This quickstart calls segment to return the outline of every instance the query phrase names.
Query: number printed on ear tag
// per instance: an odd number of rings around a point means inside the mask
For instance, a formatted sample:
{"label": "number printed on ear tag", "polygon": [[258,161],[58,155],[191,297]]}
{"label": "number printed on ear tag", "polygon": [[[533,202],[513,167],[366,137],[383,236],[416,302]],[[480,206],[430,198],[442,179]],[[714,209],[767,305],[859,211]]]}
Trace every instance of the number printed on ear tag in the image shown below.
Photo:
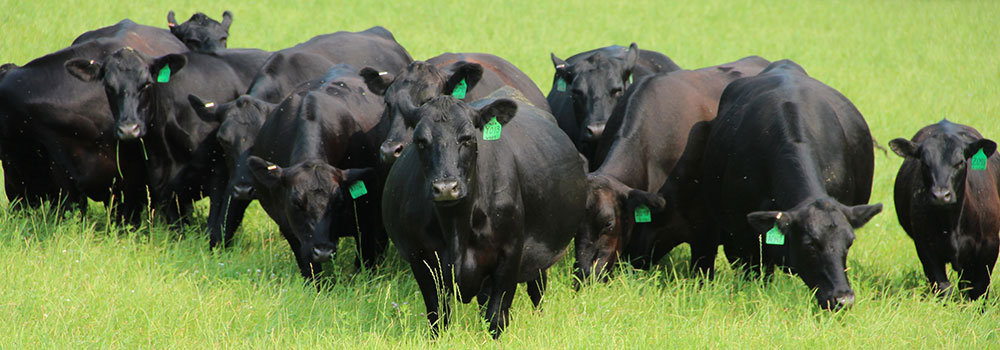
{"label": "number printed on ear tag", "polygon": [[484,125],[483,130],[483,140],[498,140],[501,135],[502,127],[500,123],[496,119],[496,117],[492,117],[490,121]]}

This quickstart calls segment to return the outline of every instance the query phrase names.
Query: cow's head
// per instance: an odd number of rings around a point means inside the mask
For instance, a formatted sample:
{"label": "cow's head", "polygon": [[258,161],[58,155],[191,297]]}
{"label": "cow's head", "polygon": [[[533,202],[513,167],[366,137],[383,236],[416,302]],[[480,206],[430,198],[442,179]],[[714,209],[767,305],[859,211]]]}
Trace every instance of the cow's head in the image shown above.
{"label": "cow's head", "polygon": [[381,146],[381,159],[386,164],[392,164],[411,141],[415,127],[420,120],[417,116],[417,109],[435,97],[452,94],[456,86],[465,81],[467,91],[471,91],[482,77],[483,67],[477,63],[459,62],[452,65],[456,70],[450,75],[433,65],[422,61],[414,61],[399,76],[392,78],[371,68],[363,68],[360,73],[371,91],[384,97],[386,107],[383,113],[383,120],[388,120],[390,129],[388,136]]}
{"label": "cow's head", "polygon": [[221,23],[200,12],[196,13],[190,17],[190,19],[182,24],[177,24],[173,11],[169,11],[167,16],[168,26],[172,34],[180,40],[192,51],[208,52],[227,48],[228,33],[232,20],[232,14],[228,11],[223,12],[223,20]]}
{"label": "cow's head", "polygon": [[330,232],[338,213],[345,212],[352,202],[348,188],[357,181],[366,179],[375,172],[370,168],[340,170],[320,160],[310,160],[288,167],[281,167],[255,156],[250,156],[248,162],[256,183],[276,195],[292,232],[300,244],[300,255],[318,263],[329,260],[336,247]]}
{"label": "cow's head", "polygon": [[243,95],[235,100],[225,103],[206,102],[193,95],[188,95],[189,102],[203,120],[220,124],[216,137],[223,150],[226,164],[229,171],[230,177],[227,190],[233,198],[244,200],[254,199],[253,180],[247,163],[251,147],[255,142],[257,134],[265,121],[268,114],[274,109],[275,105],[248,95]]}
{"label": "cow's head", "polygon": [[762,235],[762,245],[766,239],[766,232],[777,227],[784,236],[784,244],[788,250],[787,263],[809,287],[816,290],[816,298],[821,308],[835,310],[850,307],[854,301],[854,294],[846,274],[846,259],[848,251],[855,238],[854,230],[861,227],[882,210],[882,204],[868,205],[846,206],[831,198],[826,197],[806,201],[789,211],[763,211],[748,213],[747,219],[751,226]]}
{"label": "cow's head", "polygon": [[628,87],[630,77],[635,67],[639,52],[636,44],[632,43],[621,55],[610,56],[603,52],[596,53],[579,62],[570,65],[552,54],[551,58],[556,70],[555,77],[557,85],[559,78],[565,82],[566,92],[570,94],[573,102],[573,108],[581,133],[578,137],[581,142],[596,144],[601,137],[608,119],[616,103]]}
{"label": "cow's head", "polygon": [[610,271],[618,261],[629,239],[635,223],[633,211],[640,203],[646,205],[652,210],[661,210],[665,204],[664,199],[658,195],[634,189],[606,175],[588,174],[587,216],[579,226],[575,240],[575,251],[576,255],[575,274],[580,281],[585,281],[593,275],[602,281],[606,281]]}
{"label": "cow's head", "polygon": [[912,158],[920,162],[920,172],[924,182],[928,187],[922,192],[926,192],[928,202],[935,205],[944,206],[955,205],[963,200],[969,160],[982,149],[987,158],[995,153],[997,146],[994,141],[959,132],[957,133],[940,133],[934,134],[918,143],[902,138],[893,139],[889,144],[891,149],[898,155],[905,158]]}
{"label": "cow's head", "polygon": [[142,137],[146,134],[155,100],[155,91],[159,76],[167,81],[183,69],[187,62],[187,58],[180,54],[170,54],[156,58],[150,58],[130,48],[126,47],[115,52],[108,56],[101,62],[83,59],[73,59],[66,62],[65,67],[70,74],[83,81],[102,81],[115,122],[116,137],[121,140],[130,140]]}
{"label": "cow's head", "polygon": [[447,206],[455,204],[467,196],[476,172],[478,143],[495,141],[482,141],[484,125],[494,117],[501,126],[506,124],[516,115],[517,107],[516,102],[501,98],[478,110],[450,96],[440,96],[429,101],[419,108],[416,115],[419,120],[413,134],[413,142],[416,147],[425,178],[429,181],[430,197],[438,206]]}

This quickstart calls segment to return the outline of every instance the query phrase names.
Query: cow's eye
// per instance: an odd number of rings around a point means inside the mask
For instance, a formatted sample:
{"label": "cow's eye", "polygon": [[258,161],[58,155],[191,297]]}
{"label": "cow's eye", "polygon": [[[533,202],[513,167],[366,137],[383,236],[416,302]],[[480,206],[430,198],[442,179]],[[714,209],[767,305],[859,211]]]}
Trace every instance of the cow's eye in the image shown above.
{"label": "cow's eye", "polygon": [[468,146],[474,142],[474,138],[470,135],[464,135],[460,137],[459,136],[458,141],[459,143],[464,146]]}
{"label": "cow's eye", "polygon": [[607,229],[609,229],[613,227],[614,225],[614,221],[608,221],[604,224],[604,228]]}
{"label": "cow's eye", "polygon": [[425,149],[426,146],[428,142],[426,139],[422,138],[416,138],[413,143],[420,149],[422,150]]}

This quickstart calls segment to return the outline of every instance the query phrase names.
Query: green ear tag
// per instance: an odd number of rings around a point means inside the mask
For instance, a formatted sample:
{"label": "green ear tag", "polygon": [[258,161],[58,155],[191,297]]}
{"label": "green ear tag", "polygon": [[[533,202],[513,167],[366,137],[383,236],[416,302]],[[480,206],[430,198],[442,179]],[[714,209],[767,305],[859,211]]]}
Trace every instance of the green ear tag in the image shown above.
{"label": "green ear tag", "polygon": [[157,79],[158,84],[159,83],[167,83],[169,80],[170,74],[170,70],[169,65],[165,65],[159,72]]}
{"label": "green ear tag", "polygon": [[777,225],[776,221],[774,227],[766,232],[765,237],[765,243],[771,245],[784,245],[785,241],[785,236],[780,230]]}
{"label": "green ear tag", "polygon": [[564,92],[566,91],[567,87],[566,81],[562,78],[561,77],[557,79],[556,83],[556,87],[557,91]]}
{"label": "green ear tag", "polygon": [[483,130],[483,140],[498,140],[501,136],[502,125],[497,121],[495,115],[491,120],[484,125]]}
{"label": "green ear tag", "polygon": [[349,192],[352,198],[352,199],[356,199],[361,196],[367,194],[367,190],[364,184],[364,182],[359,180],[349,187]]}
{"label": "green ear tag", "polygon": [[970,166],[972,170],[985,170],[987,165],[987,158],[982,148],[970,159]]}
{"label": "green ear tag", "polygon": [[452,94],[452,96],[458,99],[464,99],[466,95],[467,89],[467,84],[464,78],[454,87]]}
{"label": "green ear tag", "polygon": [[636,223],[646,223],[651,222],[651,216],[650,209],[645,205],[640,205],[635,208],[634,214]]}

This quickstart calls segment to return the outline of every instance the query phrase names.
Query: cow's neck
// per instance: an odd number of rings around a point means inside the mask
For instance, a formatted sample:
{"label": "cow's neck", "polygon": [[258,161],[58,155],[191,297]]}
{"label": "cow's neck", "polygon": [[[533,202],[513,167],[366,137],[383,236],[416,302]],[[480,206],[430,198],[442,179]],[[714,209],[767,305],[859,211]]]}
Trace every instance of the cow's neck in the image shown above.
{"label": "cow's neck", "polygon": [[662,180],[660,185],[651,183],[651,176],[647,158],[649,154],[641,141],[640,137],[620,137],[615,140],[603,162],[600,166],[594,173],[611,177],[630,187],[645,190],[650,190],[649,187],[662,185]]}
{"label": "cow's neck", "polygon": [[[811,149],[805,144],[793,143],[780,152],[788,152],[788,156],[778,158],[770,163],[771,192],[775,200],[775,209],[784,210],[793,208],[805,201],[817,198],[830,197],[826,189],[821,172],[821,164],[816,164],[811,154]],[[761,165],[766,166],[767,162]]]}

